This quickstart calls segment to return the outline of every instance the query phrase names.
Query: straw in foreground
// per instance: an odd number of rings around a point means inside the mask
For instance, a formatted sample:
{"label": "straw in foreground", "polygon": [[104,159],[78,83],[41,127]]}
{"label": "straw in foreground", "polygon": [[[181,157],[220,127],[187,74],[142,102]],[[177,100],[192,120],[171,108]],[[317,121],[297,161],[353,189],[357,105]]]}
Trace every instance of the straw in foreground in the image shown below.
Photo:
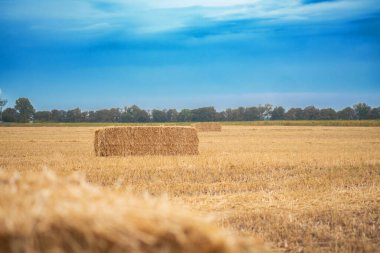
{"label": "straw in foreground", "polygon": [[94,186],[77,177],[65,179],[59,178],[49,171],[42,174],[29,174],[22,177],[15,175],[11,176],[0,175],[0,252],[19,253],[19,252],[38,253],[42,252],[99,253],[111,252],[116,253],[175,253],[189,253],[193,252],[202,253],[222,253],[263,252],[260,245],[254,248],[246,243],[226,234],[211,225],[193,217],[190,212],[173,207],[165,200],[151,197],[139,198],[127,193]]}

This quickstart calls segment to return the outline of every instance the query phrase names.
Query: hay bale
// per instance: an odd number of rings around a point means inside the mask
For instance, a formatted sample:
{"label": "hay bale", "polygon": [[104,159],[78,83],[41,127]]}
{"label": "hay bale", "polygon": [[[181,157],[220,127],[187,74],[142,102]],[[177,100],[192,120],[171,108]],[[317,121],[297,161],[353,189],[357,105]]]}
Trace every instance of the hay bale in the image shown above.
{"label": "hay bale", "polygon": [[201,123],[195,123],[190,126],[193,126],[197,131],[201,132],[214,131],[222,131],[222,127],[220,123],[214,122],[203,122]]}
{"label": "hay bale", "polygon": [[188,127],[150,126],[131,126],[127,127],[113,127],[100,129],[95,132],[95,138],[94,145],[96,156],[119,156],[142,155],[195,155],[199,154],[198,149],[199,142],[196,130],[193,128]]}
{"label": "hay bale", "polygon": [[189,253],[193,252],[204,253],[213,253],[217,252],[226,253],[259,252],[249,245],[201,220],[188,211],[176,208],[169,204],[167,200],[150,197],[138,197],[125,192],[98,187],[90,184],[78,177],[60,178],[50,172],[42,173],[31,173],[23,176],[15,175],[0,175],[0,252],[15,253],[46,253],[51,252],[90,253],[94,252],[103,253],[109,252],[118,253]]}

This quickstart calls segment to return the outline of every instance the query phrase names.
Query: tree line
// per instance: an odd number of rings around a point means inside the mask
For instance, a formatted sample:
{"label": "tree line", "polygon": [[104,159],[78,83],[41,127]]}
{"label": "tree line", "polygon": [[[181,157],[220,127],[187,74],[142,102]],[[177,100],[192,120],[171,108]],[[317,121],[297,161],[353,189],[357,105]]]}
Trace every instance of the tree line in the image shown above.
{"label": "tree line", "polygon": [[347,107],[341,110],[337,111],[331,108],[327,108],[319,109],[313,106],[308,106],[304,108],[291,108],[286,110],[281,106],[274,107],[269,104],[247,107],[230,108],[220,112],[216,111],[214,107],[205,107],[194,109],[184,109],[180,111],[174,109],[156,110],[144,110],[135,105],[122,108],[115,108],[92,111],[83,111],[78,108],[67,110],[36,111],[28,98],[20,98],[16,100],[14,108],[6,108],[3,112],[2,109],[8,101],[0,99],[0,121],[9,122],[109,122],[195,122],[218,121],[246,121],[269,120],[351,120],[380,119],[380,107],[372,108],[368,105],[364,103],[358,103],[351,107]]}

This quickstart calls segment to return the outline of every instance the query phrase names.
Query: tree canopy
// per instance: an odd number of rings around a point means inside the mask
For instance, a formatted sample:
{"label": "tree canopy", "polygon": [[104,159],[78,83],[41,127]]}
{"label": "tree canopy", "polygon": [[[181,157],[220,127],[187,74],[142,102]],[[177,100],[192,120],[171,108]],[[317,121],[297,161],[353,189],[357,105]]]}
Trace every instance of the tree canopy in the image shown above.
{"label": "tree canopy", "polygon": [[20,98],[16,100],[16,104],[14,108],[17,111],[18,115],[18,121],[21,122],[28,122],[32,120],[35,112],[35,110],[28,98]]}
{"label": "tree canopy", "polygon": [[7,100],[3,99],[0,98],[0,121],[2,121],[2,113],[3,107],[7,104]]}
{"label": "tree canopy", "polygon": [[8,108],[3,111],[2,115],[5,122],[28,122],[32,120],[35,122],[195,122],[218,121],[245,121],[268,120],[345,120],[380,119],[380,107],[372,108],[364,103],[360,103],[356,104],[352,107],[347,107],[337,112],[332,108],[325,108],[319,109],[314,106],[308,106],[304,108],[290,108],[287,110],[281,106],[274,107],[269,104],[247,107],[229,108],[219,112],[212,106],[193,109],[183,109],[179,112],[175,109],[162,110],[154,109],[150,111],[142,109],[136,105],[120,108],[103,109],[94,111],[83,111],[79,108],[70,109],[66,111],[62,110],[54,109],[50,111],[36,111],[28,98],[18,98],[14,108]]}

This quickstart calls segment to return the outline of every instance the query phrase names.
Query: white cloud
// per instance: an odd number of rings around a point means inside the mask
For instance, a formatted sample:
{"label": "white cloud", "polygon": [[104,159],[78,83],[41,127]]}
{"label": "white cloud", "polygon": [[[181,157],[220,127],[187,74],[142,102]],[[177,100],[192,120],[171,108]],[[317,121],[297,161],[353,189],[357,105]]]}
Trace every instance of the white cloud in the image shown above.
{"label": "white cloud", "polygon": [[302,4],[298,1],[257,1],[257,3],[249,5],[235,5],[228,8],[210,8],[204,11],[204,16],[210,18],[217,20],[248,19],[252,18],[273,21],[273,20],[290,22],[289,21],[308,21],[334,20],[345,19],[360,16],[376,10],[380,10],[380,6],[373,0],[365,0],[361,1],[349,0],[329,2],[324,2],[317,4],[312,4],[306,5]]}
{"label": "white cloud", "polygon": [[[235,1],[227,0],[206,0],[208,1],[200,0],[185,0],[181,1],[173,0],[157,0],[151,2],[151,5],[156,7],[165,8],[183,8],[196,6],[203,7],[230,7],[239,5],[258,4],[262,4],[263,0],[233,0]],[[289,0],[284,0],[285,2]]]}
{"label": "white cloud", "polygon": [[[31,20],[37,22],[41,20],[68,20],[78,27],[73,29],[62,29],[74,31],[113,29],[120,26],[114,24],[134,24],[133,30],[138,33],[151,32],[159,32],[179,29],[196,25],[200,25],[200,19],[204,22],[215,22],[245,19],[252,19],[261,20],[265,23],[280,22],[308,22],[345,19],[363,15],[380,10],[379,0],[346,0],[323,2],[316,4],[302,4],[301,0],[221,0],[157,0],[153,1],[143,0],[138,1],[126,0],[92,1],[94,0],[78,1],[72,0],[58,1],[42,0],[37,3],[32,0],[20,0],[0,3],[0,19],[12,19]],[[40,26],[44,24],[31,24]],[[110,9],[112,5],[116,7]]]}

